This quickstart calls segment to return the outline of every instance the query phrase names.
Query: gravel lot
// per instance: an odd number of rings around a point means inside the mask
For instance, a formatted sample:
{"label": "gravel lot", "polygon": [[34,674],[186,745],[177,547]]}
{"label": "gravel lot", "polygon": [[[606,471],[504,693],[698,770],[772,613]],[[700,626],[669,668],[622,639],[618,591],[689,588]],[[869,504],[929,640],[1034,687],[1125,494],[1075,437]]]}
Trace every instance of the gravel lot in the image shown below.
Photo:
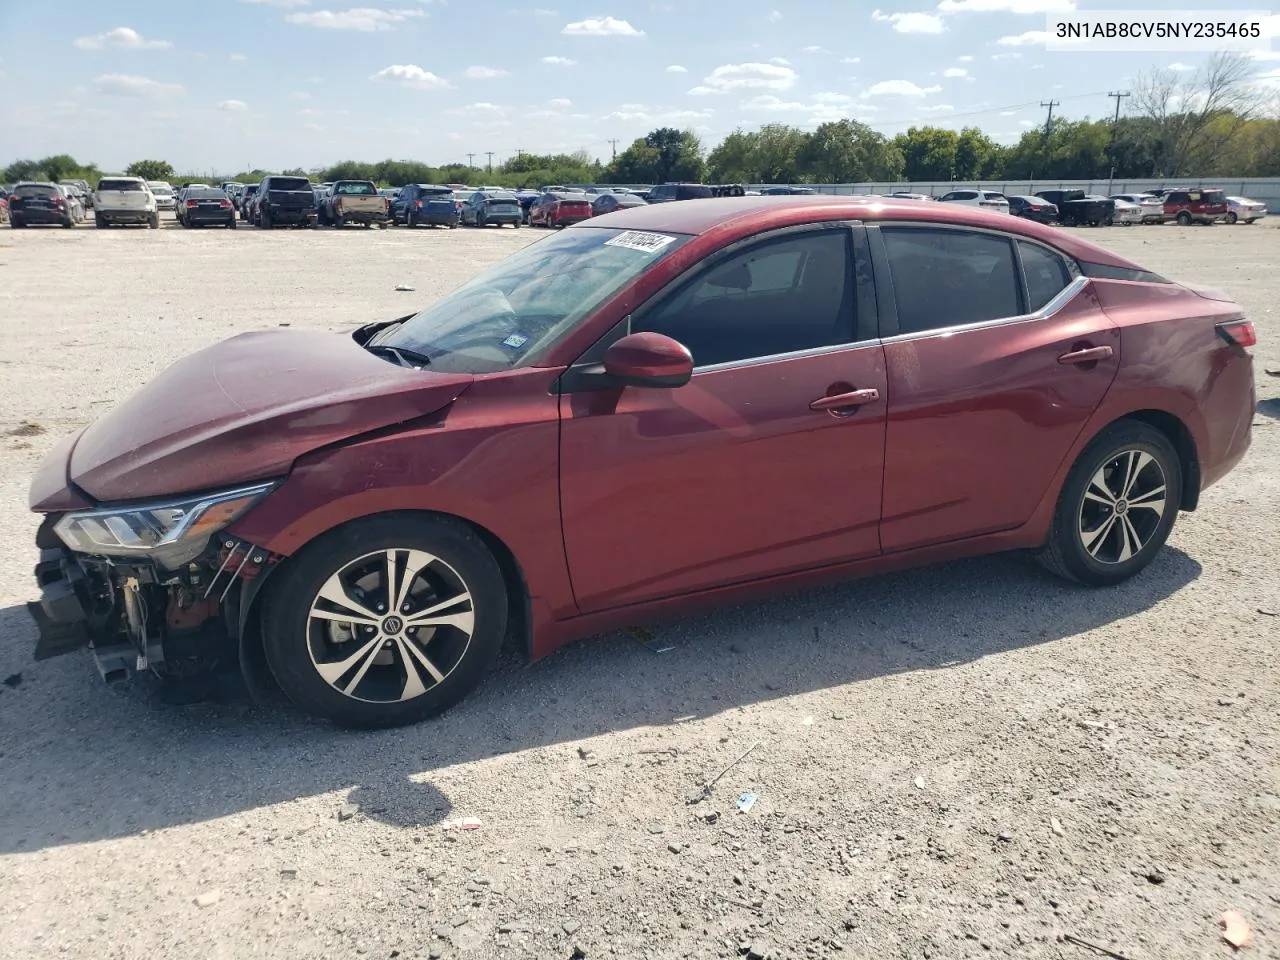
{"label": "gravel lot", "polygon": [[[534,230],[341,232],[4,230],[0,239],[0,538],[0,779],[0,955],[18,958],[607,957],[771,957],[946,958],[990,955],[1081,960],[1097,956],[1073,936],[1136,960],[1226,956],[1217,917],[1239,909],[1255,928],[1254,956],[1280,954],[1280,376],[1280,292],[1280,222],[1233,228],[1113,228],[1088,234],[1169,276],[1230,289],[1257,321],[1259,410],[1249,458],[1176,526],[1168,549],[1144,575],[1112,591],[1082,591],[1012,555],[886,576],[578,644],[530,667],[508,659],[478,692],[444,718],[409,729],[368,734],[343,733],[274,707],[166,705],[146,681],[104,687],[87,654],[33,663],[34,630],[22,604],[35,597],[28,477],[55,439],[97,415],[178,356],[239,331],[281,325],[326,329],[404,313],[541,234]],[[697,806],[686,795],[758,743]],[[444,819],[479,817],[480,829],[446,833]],[[733,802],[745,790],[759,795],[747,814]]]}

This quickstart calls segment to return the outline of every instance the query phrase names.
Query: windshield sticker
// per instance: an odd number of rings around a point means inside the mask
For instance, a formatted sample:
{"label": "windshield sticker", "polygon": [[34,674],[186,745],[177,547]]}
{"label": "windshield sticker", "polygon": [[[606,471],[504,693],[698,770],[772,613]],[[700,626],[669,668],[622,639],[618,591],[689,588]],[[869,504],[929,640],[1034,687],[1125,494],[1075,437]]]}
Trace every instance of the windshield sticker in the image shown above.
{"label": "windshield sticker", "polygon": [[501,342],[503,345],[511,348],[516,349],[522,346],[527,342],[529,338],[517,333],[509,336]]}
{"label": "windshield sticker", "polygon": [[636,231],[625,231],[605,242],[605,246],[622,247],[648,253],[653,253],[658,251],[675,240],[675,237],[660,234]]}

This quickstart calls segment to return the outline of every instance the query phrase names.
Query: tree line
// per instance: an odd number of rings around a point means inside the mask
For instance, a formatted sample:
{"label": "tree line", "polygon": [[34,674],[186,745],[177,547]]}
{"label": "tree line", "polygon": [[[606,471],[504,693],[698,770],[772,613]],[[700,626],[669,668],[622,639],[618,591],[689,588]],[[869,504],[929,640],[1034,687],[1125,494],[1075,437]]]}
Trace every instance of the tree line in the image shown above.
{"label": "tree line", "polygon": [[[656,128],[604,164],[585,153],[540,155],[521,153],[492,169],[456,164],[435,166],[413,161],[344,161],[322,169],[253,170],[218,178],[254,182],[271,173],[309,177],[313,180],[366,179],[391,188],[413,182],[489,185],[516,189],[562,183],[659,183],[676,180],[721,183],[815,183],[1042,180],[1151,179],[1280,176],[1280,119],[1276,115],[1276,97],[1255,81],[1253,62],[1239,56],[1221,53],[1190,75],[1159,68],[1141,76],[1133,87],[1131,112],[1118,118],[1055,119],[1051,124],[1025,131],[1016,143],[1002,146],[977,127],[917,126],[890,138],[853,118],[824,123],[811,131],[784,124],[768,124],[756,130],[736,129],[708,152],[694,131]],[[3,170],[3,180],[83,178],[95,185],[101,174],[97,167],[62,155],[18,161]],[[129,165],[126,174],[173,182],[203,179],[197,175],[181,175],[166,161],[142,160]]]}

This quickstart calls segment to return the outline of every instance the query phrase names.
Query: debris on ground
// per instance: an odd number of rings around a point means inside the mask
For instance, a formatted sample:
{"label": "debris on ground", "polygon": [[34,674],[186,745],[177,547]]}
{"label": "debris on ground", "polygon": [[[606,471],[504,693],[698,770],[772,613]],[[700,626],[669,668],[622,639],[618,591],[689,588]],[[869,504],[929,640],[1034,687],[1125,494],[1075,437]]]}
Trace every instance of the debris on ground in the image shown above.
{"label": "debris on ground", "polygon": [[1129,960],[1126,956],[1106,948],[1074,936],[1069,934],[1064,934],[1062,938],[1064,942],[1084,947],[1115,960]]}
{"label": "debris on ground", "polygon": [[1238,910],[1227,910],[1221,916],[1219,922],[1222,928],[1222,938],[1237,950],[1251,945],[1253,935],[1252,930],[1245,918]]}
{"label": "debris on ground", "polygon": [[214,889],[197,895],[193,901],[199,908],[207,908],[219,903],[221,896],[221,890]]}
{"label": "debris on ground", "polygon": [[1059,819],[1055,816],[1050,816],[1050,827],[1053,834],[1061,836],[1065,833],[1063,825]]}
{"label": "debris on ground", "polygon": [[298,875],[298,869],[295,867],[285,867],[280,869],[279,874],[282,879],[296,879]]}
{"label": "debris on ground", "polygon": [[756,793],[752,792],[747,792],[740,795],[737,800],[737,806],[740,812],[747,813],[754,805],[758,797]]}
{"label": "debris on ground", "polygon": [[337,810],[337,819],[340,821],[346,821],[355,817],[360,811],[359,805],[355,803],[345,803]]}
{"label": "debris on ground", "polygon": [[[704,784],[701,790],[701,799],[710,796],[712,789],[717,782],[721,779],[731,770],[745,759],[751,753],[760,746],[761,741],[755,741],[750,747],[731,762],[714,777]],[[690,799],[690,803],[696,802]]]}
{"label": "debris on ground", "polygon": [[1273,617],[1280,616],[1280,612],[1268,608],[1260,607],[1258,609],[1258,613],[1267,616]]}
{"label": "debris on ground", "polygon": [[924,789],[926,784],[923,776],[918,776],[914,778],[914,786],[918,789]]}
{"label": "debris on ground", "polygon": [[413,286],[404,284],[397,284],[394,289],[398,292],[412,292],[416,290]]}
{"label": "debris on ground", "polygon": [[31,421],[23,421],[18,426],[7,431],[7,436],[22,437],[27,437],[40,435],[46,432],[45,428],[38,423]]}
{"label": "debris on ground", "polygon": [[443,821],[442,825],[442,829],[446,831],[471,830],[475,830],[481,828],[482,824],[481,819],[474,817],[466,817],[468,818],[452,819]]}
{"label": "debris on ground", "polygon": [[15,688],[19,686],[23,683],[23,675],[19,672],[7,676],[3,681],[4,685],[11,688]]}

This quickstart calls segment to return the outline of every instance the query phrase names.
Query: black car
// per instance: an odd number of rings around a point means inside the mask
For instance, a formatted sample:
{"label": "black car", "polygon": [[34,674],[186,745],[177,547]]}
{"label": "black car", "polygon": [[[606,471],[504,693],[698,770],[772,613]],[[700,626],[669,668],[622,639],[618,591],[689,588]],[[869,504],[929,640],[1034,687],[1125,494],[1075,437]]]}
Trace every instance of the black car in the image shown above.
{"label": "black car", "polygon": [[16,183],[9,197],[10,226],[15,229],[25,227],[31,224],[56,224],[66,228],[74,227],[75,221],[68,199],[55,184],[43,182]]}
{"label": "black car", "polygon": [[431,184],[412,183],[404,185],[391,201],[391,218],[393,224],[399,223],[411,228],[421,225],[455,228],[459,221],[459,208],[454,198],[454,191],[447,186]]}
{"label": "black car", "polygon": [[1058,221],[1058,209],[1056,205],[1041,197],[1020,195],[1010,195],[1006,197],[1009,205],[1009,211],[1012,215],[1021,217],[1041,223],[1049,224]]}
{"label": "black car", "polygon": [[633,194],[627,193],[606,193],[597,195],[592,201],[592,209],[593,217],[627,208],[647,205],[645,200]]}
{"label": "black car", "polygon": [[1093,226],[1110,225],[1114,218],[1115,201],[1104,197],[1090,198],[1081,189],[1072,190],[1052,190],[1038,191],[1035,196],[1057,206],[1059,222],[1064,226],[1078,226],[1089,225]]}
{"label": "black car", "polygon": [[763,187],[760,191],[760,195],[813,195],[814,191],[810,188],[797,186],[785,185]]}
{"label": "black car", "polygon": [[248,184],[233,201],[238,212],[239,216],[239,220],[244,221],[248,220],[251,212],[251,201],[255,196],[259,188],[259,184]]}
{"label": "black car", "polygon": [[312,184],[306,177],[268,176],[260,182],[254,206],[255,225],[267,229],[281,225],[297,225],[313,228],[317,227],[317,212],[315,194]]}
{"label": "black car", "polygon": [[716,195],[712,187],[704,184],[696,183],[664,183],[653,187],[649,193],[648,202],[652,204],[693,199],[701,199],[710,198]]}
{"label": "black car", "polygon": [[180,221],[184,227],[190,228],[210,225],[233,229],[237,228],[236,213],[230,197],[222,189],[210,187],[192,187],[183,192],[184,199],[180,213]]}

